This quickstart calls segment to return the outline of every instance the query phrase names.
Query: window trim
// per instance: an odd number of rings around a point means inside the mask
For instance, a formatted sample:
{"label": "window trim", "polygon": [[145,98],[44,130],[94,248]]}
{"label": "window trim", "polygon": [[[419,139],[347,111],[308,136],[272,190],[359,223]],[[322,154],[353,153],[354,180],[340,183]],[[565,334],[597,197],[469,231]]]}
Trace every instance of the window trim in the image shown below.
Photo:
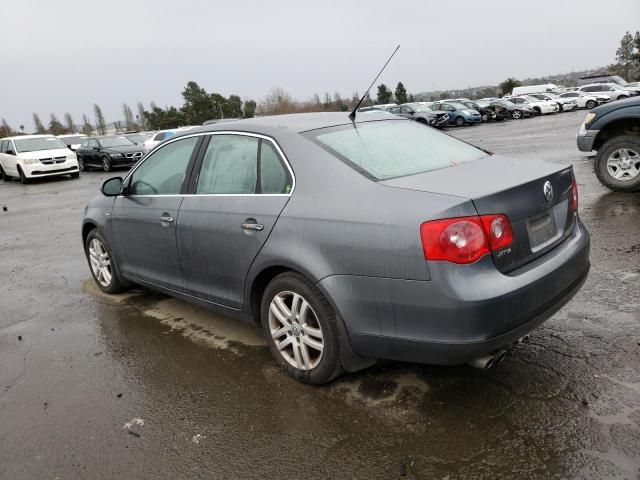
{"label": "window trim", "polygon": [[[296,186],[296,177],[288,159],[275,139],[266,135],[249,132],[222,130],[224,131],[201,132],[180,136],[174,136],[158,145],[148,152],[144,158],[130,170],[123,180],[123,184],[128,186],[132,176],[139,167],[147,161],[155,151],[165,147],[173,142],[193,137],[203,137],[199,144],[197,143],[188,168],[187,176],[183,185],[187,185],[186,193],[172,194],[142,195],[133,195],[123,194],[123,196],[136,198],[145,197],[235,197],[289,197],[294,193]],[[202,163],[203,158],[212,136],[216,135],[234,135],[247,136],[269,141],[280,156],[283,163],[291,178],[292,186],[289,193],[281,194],[264,194],[260,193],[242,194],[199,194],[195,193],[195,187]]]}

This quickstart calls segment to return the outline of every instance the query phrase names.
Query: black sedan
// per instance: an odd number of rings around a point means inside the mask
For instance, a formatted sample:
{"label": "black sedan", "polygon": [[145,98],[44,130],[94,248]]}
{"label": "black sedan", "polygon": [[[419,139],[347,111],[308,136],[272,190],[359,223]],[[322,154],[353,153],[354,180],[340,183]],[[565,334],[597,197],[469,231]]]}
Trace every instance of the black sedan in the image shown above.
{"label": "black sedan", "polygon": [[525,105],[516,105],[510,102],[502,100],[497,100],[490,103],[497,115],[503,116],[506,118],[520,119],[524,117],[531,117],[536,115],[535,111],[529,107]]}
{"label": "black sedan", "polygon": [[79,169],[81,171],[85,171],[92,167],[100,168],[106,172],[110,171],[115,167],[130,167],[134,165],[145,155],[142,146],[136,144],[123,135],[112,135],[110,136],[104,136],[87,138],[76,151]]}

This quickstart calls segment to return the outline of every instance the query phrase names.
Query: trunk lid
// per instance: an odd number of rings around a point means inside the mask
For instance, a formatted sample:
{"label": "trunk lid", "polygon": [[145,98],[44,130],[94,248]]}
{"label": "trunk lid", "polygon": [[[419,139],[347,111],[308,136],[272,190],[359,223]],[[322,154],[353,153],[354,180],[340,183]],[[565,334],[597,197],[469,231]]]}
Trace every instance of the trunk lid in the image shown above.
{"label": "trunk lid", "polygon": [[[426,173],[378,182],[385,186],[457,196],[470,199],[479,214],[504,214],[509,218],[513,231],[513,244],[492,253],[497,268],[505,273],[533,260],[543,255],[563,241],[572,230],[576,218],[570,207],[573,176],[572,168],[536,160],[516,159],[495,155],[483,159]],[[545,196],[545,185],[548,181],[553,194]]]}

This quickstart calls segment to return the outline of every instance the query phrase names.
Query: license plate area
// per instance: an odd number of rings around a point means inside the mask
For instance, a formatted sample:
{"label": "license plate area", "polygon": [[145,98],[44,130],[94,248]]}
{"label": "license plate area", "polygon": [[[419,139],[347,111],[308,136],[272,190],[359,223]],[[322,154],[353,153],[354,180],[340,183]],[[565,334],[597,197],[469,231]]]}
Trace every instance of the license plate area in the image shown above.
{"label": "license plate area", "polygon": [[529,218],[527,221],[527,227],[529,238],[530,247],[532,252],[536,252],[544,248],[554,242],[561,236],[562,232],[559,230],[554,209],[549,209]]}

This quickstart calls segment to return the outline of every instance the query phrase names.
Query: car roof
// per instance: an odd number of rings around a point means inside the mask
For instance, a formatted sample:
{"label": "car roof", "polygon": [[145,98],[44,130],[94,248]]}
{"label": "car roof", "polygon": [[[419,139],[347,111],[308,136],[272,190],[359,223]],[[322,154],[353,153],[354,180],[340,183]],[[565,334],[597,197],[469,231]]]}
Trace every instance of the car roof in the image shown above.
{"label": "car roof", "polygon": [[[287,131],[291,133],[300,133],[313,130],[348,124],[352,123],[348,116],[349,112],[316,112],[312,113],[303,113],[279,115],[251,118],[208,125],[187,130],[184,135],[209,132],[233,130],[267,134],[273,136],[276,131]],[[365,116],[356,116],[355,124],[381,120],[394,121],[408,121],[400,117],[392,117],[385,113],[370,112]]]}
{"label": "car roof", "polygon": [[53,137],[58,138],[53,135],[49,134],[36,134],[32,135],[20,135],[9,137],[5,137],[1,139],[0,140],[20,139],[24,139],[45,138],[49,138]]}

